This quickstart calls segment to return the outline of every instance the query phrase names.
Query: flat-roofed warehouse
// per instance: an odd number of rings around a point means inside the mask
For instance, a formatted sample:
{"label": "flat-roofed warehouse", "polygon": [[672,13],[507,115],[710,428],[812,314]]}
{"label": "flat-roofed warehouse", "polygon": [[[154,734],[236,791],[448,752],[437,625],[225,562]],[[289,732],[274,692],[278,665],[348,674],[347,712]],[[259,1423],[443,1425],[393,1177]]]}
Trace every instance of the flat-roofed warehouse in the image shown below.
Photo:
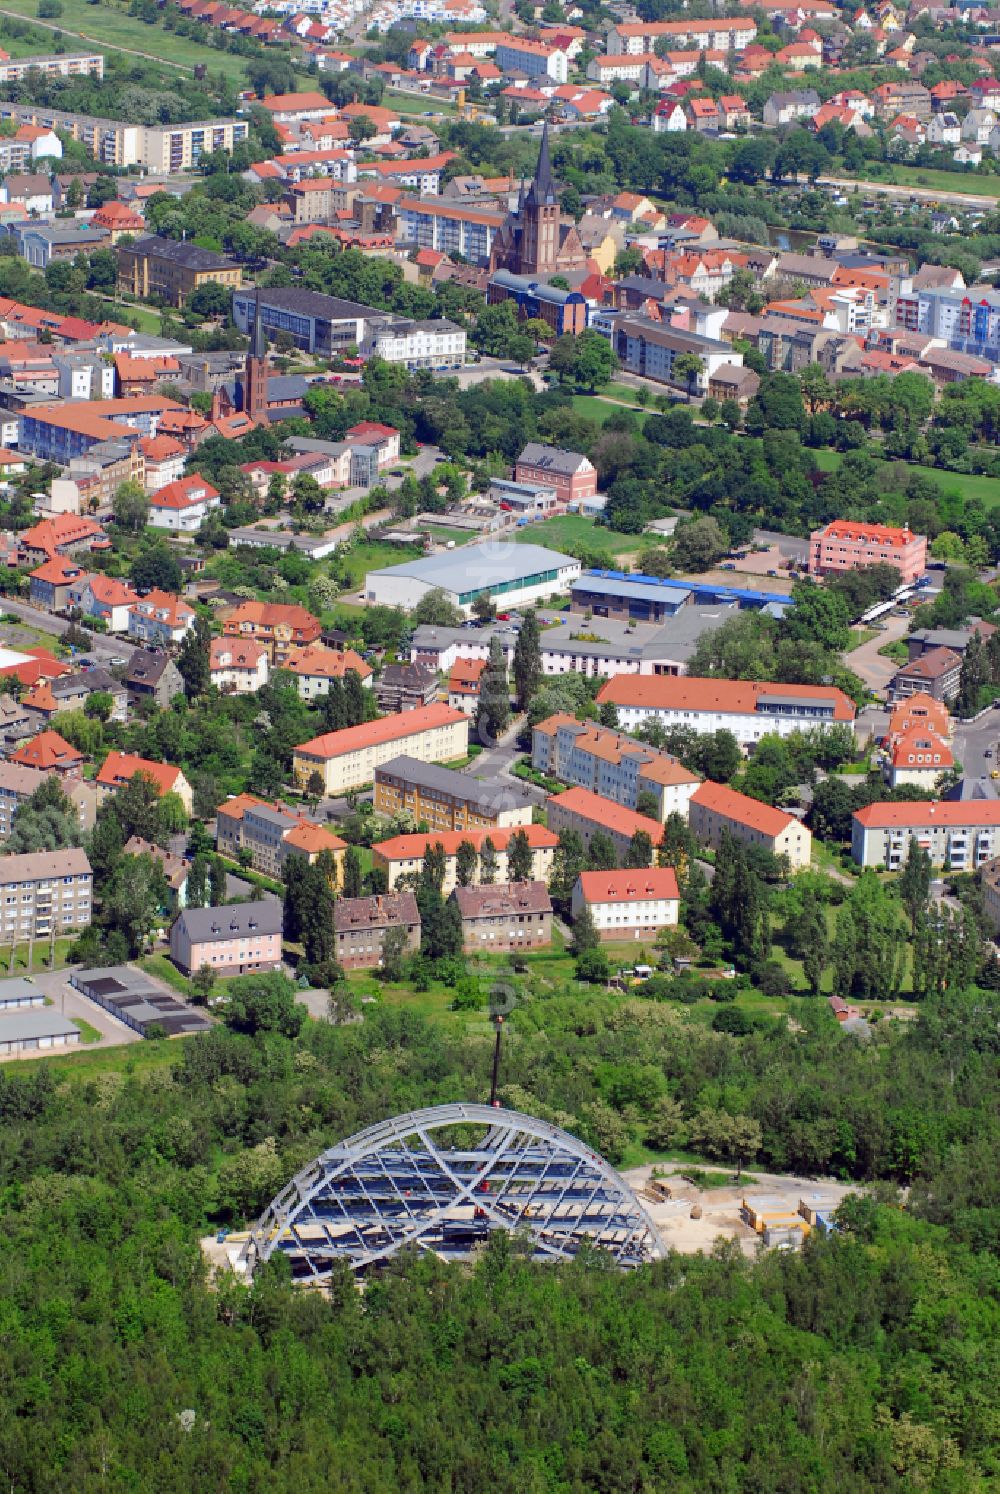
{"label": "flat-roofed warehouse", "polygon": [[455,606],[469,611],[477,597],[488,596],[502,609],[534,603],[564,593],[582,572],[579,560],[539,545],[497,541],[484,541],[372,572],[366,576],[365,597],[368,602],[411,610],[432,590],[442,590]]}
{"label": "flat-roofed warehouse", "polygon": [[78,1044],[81,1036],[80,1029],[53,1009],[37,1009],[6,1011],[0,1014],[0,1058],[50,1050]]}
{"label": "flat-roofed warehouse", "polygon": [[79,970],[70,977],[70,983],[83,994],[144,1037],[149,1037],[151,1029],[158,1029],[170,1037],[208,1031],[211,1024],[204,1016],[139,970],[129,966],[112,966]]}

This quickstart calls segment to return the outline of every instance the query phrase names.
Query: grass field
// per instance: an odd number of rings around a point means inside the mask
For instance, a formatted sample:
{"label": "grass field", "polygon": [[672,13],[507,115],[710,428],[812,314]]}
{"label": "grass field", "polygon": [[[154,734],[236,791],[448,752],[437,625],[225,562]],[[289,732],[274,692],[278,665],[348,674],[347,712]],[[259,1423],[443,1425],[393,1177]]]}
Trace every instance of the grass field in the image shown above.
{"label": "grass field", "polygon": [[448,101],[435,98],[426,98],[387,89],[382,100],[382,107],[393,107],[402,115],[433,115],[454,116],[457,112],[456,106]]}
{"label": "grass field", "polygon": [[35,940],[30,965],[28,959],[29,948],[26,941],[18,944],[15,948],[15,955],[13,967],[11,967],[11,946],[7,945],[0,946],[0,978],[4,978],[22,973],[43,972],[52,968],[57,969],[65,967],[69,962],[69,951],[75,939],[67,937],[55,939],[55,956],[54,965],[50,966],[49,961],[50,946],[47,938]]}
{"label": "grass field", "polygon": [[[342,562],[351,575],[353,588],[362,585],[367,572],[401,563],[422,553],[419,546],[399,546],[371,541],[362,544],[352,545],[349,550],[343,552]],[[337,602],[338,608],[343,604]]]}
{"label": "grass field", "polygon": [[80,1030],[82,1043],[86,1045],[96,1044],[103,1041],[103,1034],[83,1018],[71,1018],[72,1023]]}
{"label": "grass field", "polygon": [[602,425],[625,405],[634,410],[641,423],[645,412],[638,407],[630,396],[633,392],[623,387],[613,386],[608,388],[608,398],[602,398],[595,395],[573,395],[570,400],[574,411],[591,419]]}
{"label": "grass field", "polygon": [[939,191],[943,193],[956,193],[993,198],[1000,197],[1000,178],[893,163],[888,169],[883,168],[882,172],[865,177],[851,177],[862,187],[867,184],[876,185],[893,185]]}
{"label": "grass field", "polygon": [[[1000,479],[982,475],[958,473],[925,465],[905,463],[911,470],[936,482],[946,491],[957,491],[965,498],[977,498],[988,506],[1000,506]],[[818,467],[825,471],[833,471],[841,465],[845,454],[824,448],[813,453]]]}
{"label": "grass field", "polygon": [[647,542],[644,537],[624,535],[602,527],[597,527],[592,519],[577,514],[564,514],[530,525],[514,532],[517,542],[541,544],[557,549],[563,544],[585,544],[604,551],[610,560],[636,552]]}
{"label": "grass field", "polygon": [[[241,87],[247,87],[246,68],[250,60],[219,50],[207,44],[208,27],[205,44],[168,32],[160,25],[151,26],[129,15],[126,10],[89,4],[86,0],[63,0],[58,25],[67,41],[78,36],[103,52],[120,51],[140,53],[152,61],[175,66],[190,74],[198,63],[207,65],[209,73],[223,73],[227,79]],[[3,9],[32,21],[37,19],[37,0],[4,0]]]}

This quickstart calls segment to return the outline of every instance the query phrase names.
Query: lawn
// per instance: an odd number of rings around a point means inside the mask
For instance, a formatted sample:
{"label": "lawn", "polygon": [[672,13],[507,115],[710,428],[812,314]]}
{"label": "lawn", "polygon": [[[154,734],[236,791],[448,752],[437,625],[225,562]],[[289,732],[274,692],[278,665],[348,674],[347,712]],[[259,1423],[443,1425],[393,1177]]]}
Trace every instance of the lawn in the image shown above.
{"label": "lawn", "polygon": [[[945,469],[919,464],[904,463],[913,471],[938,483],[944,490],[957,491],[966,499],[977,498],[988,506],[1000,506],[1000,479],[982,475],[952,472]],[[824,448],[813,453],[817,466],[824,471],[835,471],[843,461],[844,453]]]}
{"label": "lawn", "polygon": [[103,1041],[103,1034],[91,1024],[82,1018],[70,1018],[71,1022],[78,1028],[81,1034],[81,1043],[87,1045],[97,1044]]}
{"label": "lawn", "polygon": [[53,969],[63,968],[70,964],[69,951],[75,940],[69,936],[55,939],[55,958],[53,966],[49,962],[50,945],[48,939],[37,939],[34,944],[30,965],[28,960],[29,948],[26,940],[15,947],[15,957],[12,969],[11,965],[11,945],[0,945],[0,979],[20,973],[38,973]]}
{"label": "lawn", "polygon": [[515,530],[515,539],[520,542],[546,545],[556,549],[571,544],[586,545],[596,550],[603,550],[611,562],[624,555],[635,553],[649,543],[644,536],[625,535],[596,525],[593,519],[575,514],[564,514]]}
{"label": "lawn", "polygon": [[[353,545],[338,557],[351,576],[351,589],[361,587],[368,572],[399,564],[423,554],[422,547],[387,544],[373,541]],[[344,605],[337,601],[337,607]]]}
{"label": "lawn", "polygon": [[[63,0],[59,26],[64,38],[81,38],[102,52],[121,51],[141,54],[150,60],[191,73],[198,64],[207,65],[209,72],[222,73],[241,88],[247,87],[246,70],[249,60],[207,45],[209,32],[206,26],[206,44],[168,32],[160,25],[150,26],[122,11],[105,5],[95,6],[85,0]],[[33,21],[37,19],[37,0],[5,0],[4,10]]]}
{"label": "lawn", "polygon": [[849,644],[845,652],[850,653],[877,637],[879,630],[871,628],[857,627],[851,629]]}
{"label": "lawn", "polygon": [[400,115],[413,115],[428,116],[435,115],[451,116],[457,113],[457,107],[449,101],[425,97],[386,89],[382,102],[382,107],[394,107]]}
{"label": "lawn", "polygon": [[436,543],[454,542],[456,546],[459,546],[480,540],[481,536],[468,530],[450,527],[446,524],[439,525],[431,522],[422,524],[421,529],[427,529]]}
{"label": "lawn", "polygon": [[572,396],[570,402],[574,411],[602,425],[614,414],[621,412],[623,405],[632,410],[642,420],[643,413],[632,399],[627,398],[631,391],[615,388],[613,394],[609,389],[609,398],[605,399],[595,395],[576,394]]}
{"label": "lawn", "polygon": [[898,185],[945,193],[957,193],[993,198],[1000,197],[1000,178],[894,163],[886,171],[883,167],[879,174],[866,177],[851,177],[860,185]]}

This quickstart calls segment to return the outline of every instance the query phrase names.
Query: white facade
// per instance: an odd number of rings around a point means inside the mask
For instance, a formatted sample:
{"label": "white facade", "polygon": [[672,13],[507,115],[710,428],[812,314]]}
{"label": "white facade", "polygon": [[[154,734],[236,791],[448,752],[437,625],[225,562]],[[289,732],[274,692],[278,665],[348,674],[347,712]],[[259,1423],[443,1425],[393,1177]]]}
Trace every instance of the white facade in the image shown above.
{"label": "white facade", "polygon": [[955,871],[971,871],[1000,854],[1000,803],[993,801],[937,801],[918,805],[875,804],[853,815],[851,853],[854,861],[860,866],[899,871],[907,859],[911,838],[928,853],[932,866]]}
{"label": "white facade", "polygon": [[466,351],[466,331],[450,321],[443,319],[400,324],[375,333],[370,350],[387,362],[405,365],[409,369],[424,368],[436,369],[459,368],[464,364]]}
{"label": "white facade", "polygon": [[[679,917],[679,900],[672,898],[647,898],[638,893],[624,904],[618,899],[609,902],[593,901],[586,903],[579,880],[572,893],[572,915],[575,921],[585,905],[589,907],[595,927],[602,940],[625,940],[630,938],[652,940],[659,929],[677,926]],[[641,873],[636,873],[637,882],[641,879]]]}
{"label": "white facade", "polygon": [[224,693],[245,694],[254,694],[268,682],[269,663],[266,651],[263,647],[252,646],[248,649],[237,640],[217,639],[212,642],[210,676],[211,683]]}
{"label": "white facade", "polygon": [[177,533],[187,533],[197,531],[210,512],[221,507],[221,499],[217,493],[205,491],[201,497],[192,497],[181,505],[175,502],[167,504],[158,502],[160,490],[150,496],[149,526]]}
{"label": "white facade", "polygon": [[501,611],[560,595],[581,575],[581,562],[539,545],[487,541],[467,546],[459,550],[368,573],[365,584],[366,601],[412,610],[427,592],[441,588],[455,605],[469,612],[476,597],[489,594]]}

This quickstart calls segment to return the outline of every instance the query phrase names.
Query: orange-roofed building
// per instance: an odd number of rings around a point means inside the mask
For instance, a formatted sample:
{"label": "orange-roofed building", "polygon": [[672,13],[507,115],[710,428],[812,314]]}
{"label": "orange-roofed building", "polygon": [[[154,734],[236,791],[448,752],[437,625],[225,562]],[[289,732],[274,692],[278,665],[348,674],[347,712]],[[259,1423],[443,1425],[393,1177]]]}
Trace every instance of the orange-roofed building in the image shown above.
{"label": "orange-roofed building", "polygon": [[194,609],[176,595],[155,589],[137,600],[129,608],[128,635],[145,646],[161,647],[179,644],[194,624],[195,616]]}
{"label": "orange-roofed building", "polygon": [[575,830],[589,848],[592,837],[599,832],[609,837],[620,859],[627,852],[634,836],[639,833],[648,835],[653,848],[662,840],[663,828],[661,823],[583,787],[575,786],[557,795],[551,796],[547,802],[547,824],[558,833],[565,829]]}
{"label": "orange-roofed building", "polygon": [[69,514],[58,514],[51,518],[45,519],[23,532],[20,537],[21,546],[30,556],[40,561],[58,556],[73,555],[81,551],[91,550],[98,546],[109,547],[109,543],[100,524],[88,517]]}
{"label": "orange-roofed building", "polygon": [[486,667],[486,659],[458,659],[452,667],[448,682],[448,704],[454,709],[462,711],[471,716],[475,714],[478,706],[481,677]]}
{"label": "orange-roofed building", "polygon": [[160,798],[170,793],[176,793],[181,800],[188,815],[192,813],[193,801],[192,790],[182,770],[172,765],[148,760],[136,755],[112,751],[108,755],[96,779],[97,784],[108,793],[113,792],[140,774],[151,780]]}
{"label": "orange-roofed building", "polygon": [[515,834],[525,836],[532,854],[532,879],[547,882],[551,873],[554,854],[559,838],[553,829],[541,825],[529,824],[516,827],[497,827],[400,835],[372,846],[373,867],[384,870],[390,892],[402,874],[419,873],[428,850],[440,846],[445,854],[445,873],[442,891],[447,895],[457,884],[456,859],[459,846],[464,842],[470,842],[479,854],[481,864],[486,843],[490,841],[496,860],[496,883],[509,881],[507,856],[510,840]]}
{"label": "orange-roofed building", "polygon": [[63,612],[68,609],[71,585],[86,573],[81,565],[60,555],[57,555],[45,561],[29,574],[29,596],[31,604],[51,612]]}
{"label": "orange-roofed building", "polygon": [[354,649],[332,649],[319,644],[290,649],[282,667],[296,677],[299,694],[303,699],[310,700],[329,693],[330,681],[343,679],[348,672],[356,673],[363,685],[370,688],[373,672],[370,666]]}
{"label": "orange-roofed building", "polygon": [[929,855],[932,866],[955,871],[972,871],[1000,853],[1000,800],[969,799],[914,802],[877,802],[855,812],[852,818],[852,859],[861,866],[897,871],[905,864],[912,839]]}
{"label": "orange-roofed building", "polygon": [[268,682],[269,662],[266,647],[250,639],[216,638],[210,641],[209,662],[210,682],[223,693],[234,694],[254,694]]}
{"label": "orange-roofed building", "polygon": [[945,739],[924,725],[914,725],[897,735],[887,747],[883,765],[883,774],[889,786],[912,785],[932,790],[937,786],[940,776],[954,767],[955,761],[950,747]]}
{"label": "orange-roofed building", "polygon": [[129,205],[116,201],[112,201],[105,204],[92,215],[91,223],[108,230],[112,246],[124,235],[143,235],[146,230],[145,219]]}
{"label": "orange-roofed building", "polygon": [[241,794],[230,799],[218,807],[216,817],[217,851],[233,860],[239,860],[241,851],[249,854],[251,868],[266,875],[280,876],[290,853],[303,856],[312,864],[323,851],[332,855],[340,881],[346,844],[341,838],[279,801],[271,803],[249,794]]}
{"label": "orange-roofed building", "polygon": [[647,869],[611,871],[586,871],[580,874],[573,890],[571,907],[573,919],[577,920],[585,906],[590,912],[601,942],[629,940],[651,940],[662,928],[676,927],[679,917],[679,892],[675,870],[671,867],[652,867]]}
{"label": "orange-roofed building", "polygon": [[690,801],[689,822],[692,833],[701,841],[717,848],[726,832],[743,844],[761,847],[776,856],[786,858],[791,869],[796,870],[808,867],[811,859],[811,833],[801,822],[789,814],[722,785],[707,781],[700,786]]}
{"label": "orange-roofed building", "polygon": [[7,677],[16,677],[25,688],[29,688],[42,679],[56,679],[70,672],[70,665],[66,662],[58,660],[45,648],[32,648],[24,651],[29,656],[18,664],[9,664],[0,668],[0,679]]}
{"label": "orange-roofed building", "polygon": [[316,643],[320,637],[321,627],[320,621],[300,605],[265,603],[248,600],[240,603],[225,614],[223,621],[223,635],[232,638],[251,639],[264,645],[271,663],[277,666],[282,665],[292,649]]}
{"label": "orange-roofed building", "polygon": [[195,473],[158,488],[150,497],[149,525],[173,532],[195,532],[212,511],[221,507],[220,494],[214,486],[199,474]]}
{"label": "orange-roofed building", "polygon": [[835,520],[810,535],[809,571],[816,577],[881,563],[891,565],[899,571],[901,584],[912,584],[926,571],[927,541],[925,536],[915,534],[908,529],[843,520]]}
{"label": "orange-roofed building", "polygon": [[442,703],[435,702],[374,721],[321,735],[297,747],[294,752],[293,771],[296,784],[304,789],[315,772],[323,779],[325,794],[334,795],[374,782],[375,768],[402,753],[430,763],[454,761],[467,755],[469,721],[466,715]]}
{"label": "orange-roofed building", "polygon": [[276,124],[286,124],[310,120],[319,120],[336,113],[335,106],[322,94],[316,91],[299,92],[269,95],[260,100],[260,107],[266,110]]}
{"label": "orange-roofed building", "polygon": [[67,775],[75,773],[83,766],[84,756],[55,730],[45,730],[10,754],[8,760],[21,766],[29,767],[45,772],[54,772]]}
{"label": "orange-roofed building", "polygon": [[84,618],[99,618],[105,623],[110,633],[123,633],[128,631],[129,609],[140,600],[129,584],[115,578],[96,573],[85,574],[71,584],[69,590],[69,606],[78,610]]}
{"label": "orange-roofed building", "polygon": [[700,734],[728,729],[745,749],[755,744],[763,735],[784,735],[838,722],[853,722],[857,711],[853,701],[836,686],[793,685],[782,682],[735,681],[689,676],[642,676],[617,674],[603,685],[596,696],[597,704],[615,704],[621,725],[630,732],[650,718],[658,720],[666,727],[683,724]]}
{"label": "orange-roofed building", "polygon": [[145,460],[145,488],[147,493],[151,494],[182,477],[187,451],[185,445],[172,436],[159,434],[155,436],[141,438],[139,445]]}
{"label": "orange-roofed building", "polygon": [[944,703],[936,700],[927,692],[915,692],[891,707],[885,742],[890,743],[916,727],[928,730],[949,741],[952,734],[952,719]]}

